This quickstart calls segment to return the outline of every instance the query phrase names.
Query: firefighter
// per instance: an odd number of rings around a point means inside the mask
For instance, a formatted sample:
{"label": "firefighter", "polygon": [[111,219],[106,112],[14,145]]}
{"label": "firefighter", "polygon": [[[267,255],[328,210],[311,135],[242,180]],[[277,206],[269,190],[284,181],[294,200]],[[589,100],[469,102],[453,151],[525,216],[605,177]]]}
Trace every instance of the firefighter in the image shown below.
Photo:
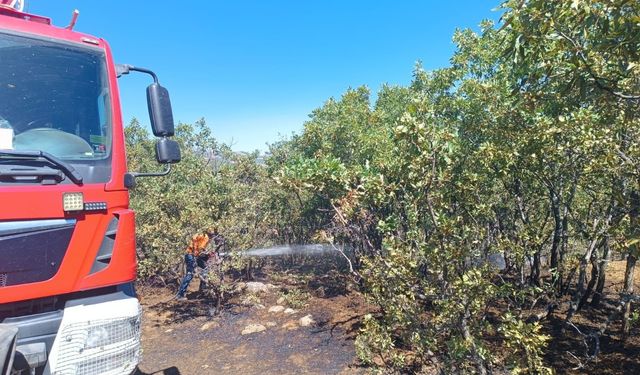
{"label": "firefighter", "polygon": [[[214,227],[206,230],[202,233],[195,235],[191,240],[185,252],[186,273],[182,281],[176,296],[177,300],[186,300],[186,291],[193,277],[197,267],[203,270],[207,268],[207,262],[212,255],[219,259],[219,251],[224,247],[225,243],[224,237],[218,233],[218,229]],[[201,278],[200,283],[199,290],[202,291],[207,282]],[[211,245],[212,250],[206,250]]]}

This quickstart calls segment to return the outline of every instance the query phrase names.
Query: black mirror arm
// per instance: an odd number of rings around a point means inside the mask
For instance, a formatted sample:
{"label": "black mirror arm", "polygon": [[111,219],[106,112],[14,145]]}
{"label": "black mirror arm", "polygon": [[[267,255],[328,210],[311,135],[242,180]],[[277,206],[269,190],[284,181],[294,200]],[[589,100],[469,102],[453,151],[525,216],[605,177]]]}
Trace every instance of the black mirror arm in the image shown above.
{"label": "black mirror arm", "polygon": [[157,76],[154,72],[150,70],[145,68],[137,67],[127,64],[116,64],[116,74],[118,78],[122,76],[130,73],[130,71],[136,71],[144,73],[151,75],[155,83],[159,83],[158,77]]}
{"label": "black mirror arm", "polygon": [[129,172],[128,174],[133,176],[134,177],[157,177],[164,176],[168,175],[171,171],[171,164],[167,164],[167,168],[164,171],[160,172],[151,172],[147,173],[137,172]]}
{"label": "black mirror arm", "polygon": [[167,164],[167,168],[164,171],[160,172],[140,173],[142,172],[129,172],[125,174],[124,179],[124,184],[126,188],[131,189],[135,188],[136,184],[136,177],[158,177],[165,176],[169,174],[171,170],[171,164]]}

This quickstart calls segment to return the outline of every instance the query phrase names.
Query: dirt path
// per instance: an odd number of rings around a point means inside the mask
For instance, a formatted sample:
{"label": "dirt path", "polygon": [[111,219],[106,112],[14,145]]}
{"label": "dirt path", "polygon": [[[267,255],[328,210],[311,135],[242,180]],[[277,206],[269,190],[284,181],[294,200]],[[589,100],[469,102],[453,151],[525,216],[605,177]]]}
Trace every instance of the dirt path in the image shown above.
{"label": "dirt path", "polygon": [[[269,308],[278,305],[279,296],[277,287],[259,294],[249,303],[233,300],[218,317],[208,318],[208,305],[192,293],[186,302],[168,301],[172,294],[168,289],[143,288],[141,292],[144,314],[142,338],[143,353],[139,374],[312,374],[359,374],[364,372],[355,365],[355,353],[353,340],[359,315],[365,307],[362,297],[356,293],[325,298],[312,297],[304,308],[298,310],[294,313],[270,312]],[[258,324],[264,326],[265,331],[244,335],[240,333],[250,324]],[[300,318],[310,314],[315,322],[307,327],[300,326]]]}

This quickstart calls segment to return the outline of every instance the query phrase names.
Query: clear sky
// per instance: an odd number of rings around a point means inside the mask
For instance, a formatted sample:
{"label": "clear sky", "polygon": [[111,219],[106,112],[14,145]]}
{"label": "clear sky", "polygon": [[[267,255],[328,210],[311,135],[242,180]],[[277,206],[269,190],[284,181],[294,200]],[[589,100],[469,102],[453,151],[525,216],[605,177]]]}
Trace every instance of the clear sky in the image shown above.
{"label": "clear sky", "polygon": [[[434,1],[276,0],[231,1],[105,0],[27,0],[26,11],[51,17],[55,25],[67,26],[74,8],[81,11],[75,30],[102,37],[109,41],[117,62],[150,68],[158,74],[161,83],[170,90],[175,120],[190,123],[204,117],[218,139],[233,146],[236,151],[266,150],[265,143],[279,140],[279,134],[286,135],[300,131],[310,112],[331,97],[339,97],[347,88],[366,85],[375,93],[384,83],[407,85],[416,61],[421,60],[426,70],[446,66],[454,48],[451,39],[455,28],[477,28],[481,20],[500,16],[493,10],[501,0]],[[145,88],[149,82],[146,75],[133,74],[119,79],[125,124],[135,115],[144,125],[149,123],[146,107]]]}

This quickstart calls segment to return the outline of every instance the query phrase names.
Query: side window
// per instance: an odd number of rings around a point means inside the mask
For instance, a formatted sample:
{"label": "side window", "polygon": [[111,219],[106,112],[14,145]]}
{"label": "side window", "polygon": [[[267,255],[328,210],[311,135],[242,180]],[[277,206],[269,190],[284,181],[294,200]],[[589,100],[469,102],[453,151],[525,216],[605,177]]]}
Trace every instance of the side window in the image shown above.
{"label": "side window", "polygon": [[91,134],[90,139],[90,143],[93,149],[96,154],[106,154],[109,147],[107,143],[109,138],[108,136],[110,120],[110,114],[108,110],[110,108],[109,103],[109,96],[107,90],[103,90],[101,94],[97,98],[97,106],[99,125],[99,129],[97,134]]}

